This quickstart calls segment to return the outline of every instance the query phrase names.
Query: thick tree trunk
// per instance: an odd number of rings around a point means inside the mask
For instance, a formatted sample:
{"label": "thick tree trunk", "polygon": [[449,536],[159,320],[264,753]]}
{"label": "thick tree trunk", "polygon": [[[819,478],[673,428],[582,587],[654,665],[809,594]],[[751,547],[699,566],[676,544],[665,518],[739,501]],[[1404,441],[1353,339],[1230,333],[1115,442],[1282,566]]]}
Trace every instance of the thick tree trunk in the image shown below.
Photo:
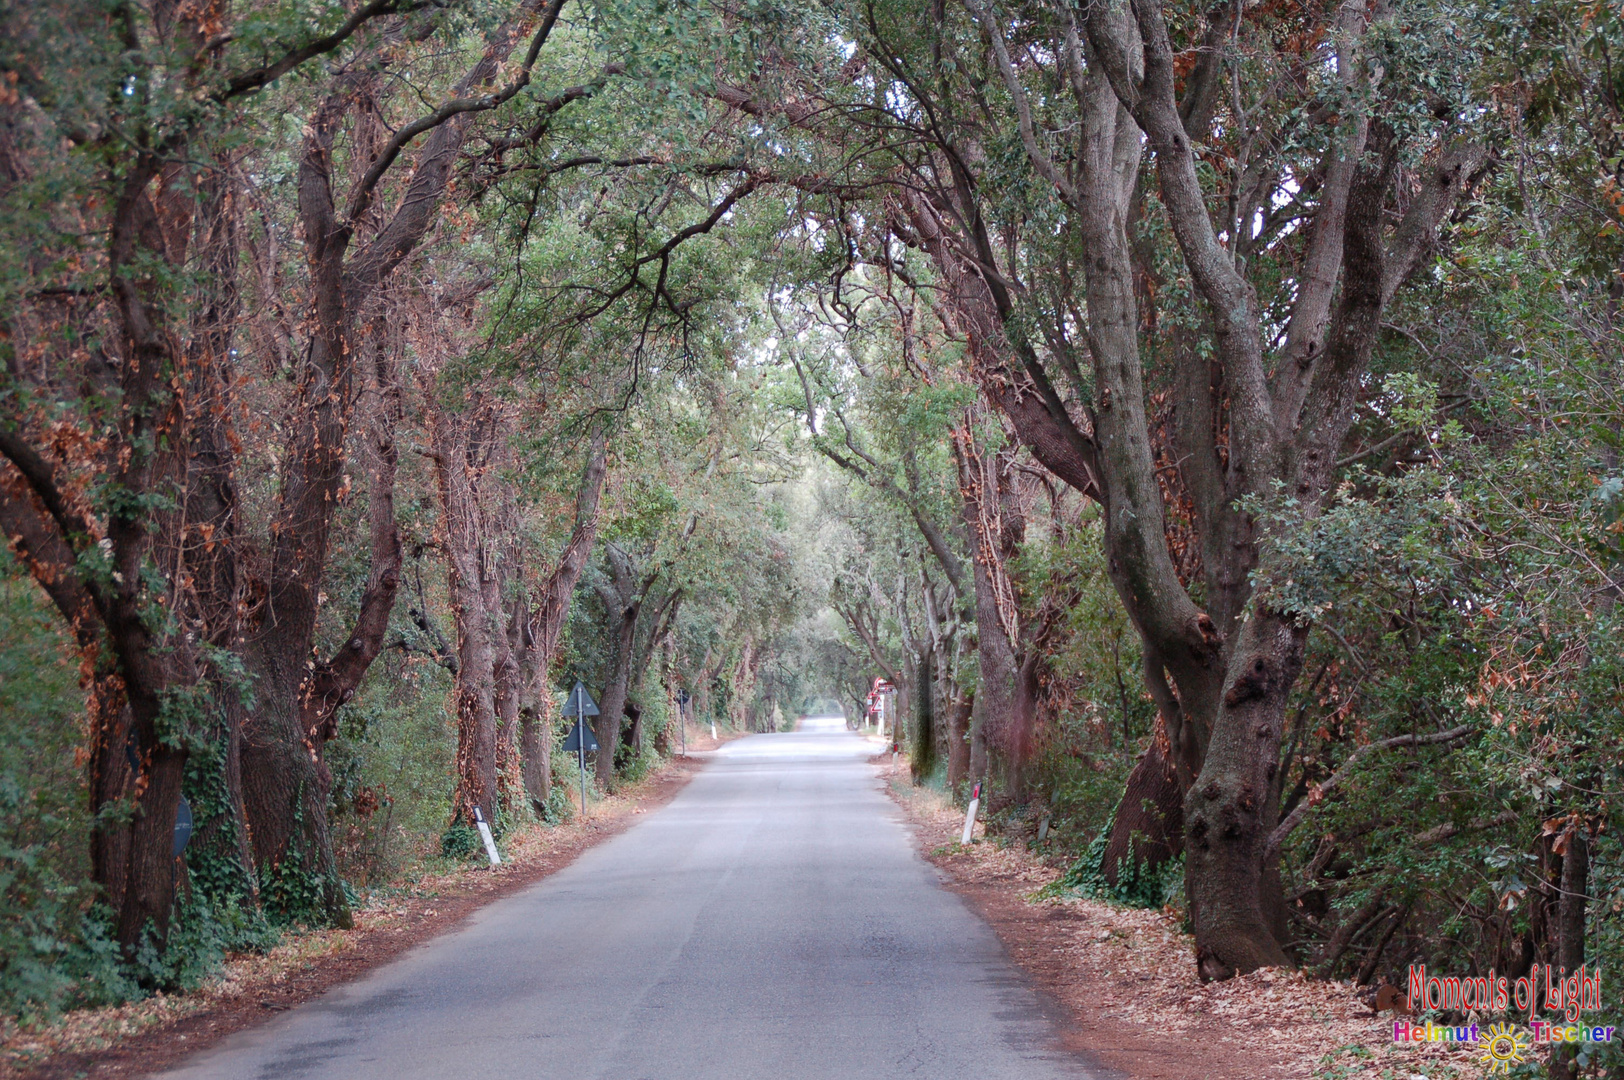
{"label": "thick tree trunk", "polygon": [[551,793],[551,755],[554,738],[551,695],[545,692],[535,696],[532,703],[523,709],[520,716],[520,750],[524,787],[532,809],[539,814],[543,813]]}
{"label": "thick tree trunk", "polygon": [[601,789],[607,793],[613,789],[615,751],[620,742],[620,731],[629,691],[635,630],[641,603],[640,598],[625,607],[613,606],[609,607],[614,635],[614,654],[595,726],[599,749],[596,764],[596,779]]}
{"label": "thick tree trunk", "polygon": [[453,821],[472,826],[474,808],[479,808],[487,821],[495,821],[498,797],[496,682],[501,626],[495,623],[487,604],[489,594],[484,577],[486,556],[481,513],[470,457],[472,416],[450,414],[434,400],[431,388],[428,410],[430,435],[441,502],[448,567],[448,588],[455,625],[458,662],[454,690],[458,735],[456,763],[458,781],[453,810]]}
{"label": "thick tree trunk", "polygon": [[262,658],[254,666],[260,705],[244,724],[241,750],[244,809],[248,820],[263,903],[272,914],[291,919],[324,918],[342,927],[349,924],[348,906],[337,876],[326,818],[330,778],[318,761],[316,737],[302,727],[298,705],[307,672],[303,665],[290,669],[284,657]]}
{"label": "thick tree trunk", "polygon": [[540,813],[551,791],[551,755],[553,747],[553,705],[548,682],[558,642],[576,587],[587,565],[597,532],[599,500],[607,470],[606,437],[602,426],[593,427],[577,495],[574,527],[551,574],[542,582],[534,600],[534,606],[521,629],[519,654],[522,685],[520,695],[521,751],[525,789],[533,807]]}
{"label": "thick tree trunk", "polygon": [[149,929],[160,942],[166,938],[182,863],[173,854],[174,831],[187,755],[184,751],[157,746],[146,756],[145,787],[138,796],[132,829],[125,900],[118,913],[115,937],[127,947],[140,941]]}
{"label": "thick tree trunk", "polygon": [[910,765],[912,782],[917,786],[923,784],[935,770],[937,757],[937,728],[934,698],[937,681],[935,671],[935,650],[927,647],[921,650],[917,659],[915,682],[918,691],[915,697],[912,729],[910,733]]}
{"label": "thick tree trunk", "polygon": [[[353,384],[354,315],[346,296],[342,251],[348,237],[327,241],[331,223],[324,219],[311,226],[312,336],[300,363],[298,396],[293,409],[295,428],[281,468],[282,488],[271,534],[265,605],[246,645],[246,662],[255,677],[256,707],[245,719],[241,754],[244,779],[244,803],[267,906],[290,918],[323,918],[345,925],[350,919],[336,872],[326,818],[330,776],[321,760],[326,724],[306,726],[304,714],[319,680],[313,648],[333,517],[339,502]],[[348,102],[329,98],[314,121],[301,168],[301,192],[326,181],[331,140]],[[308,900],[313,891],[321,895],[314,911]]]}
{"label": "thick tree trunk", "polygon": [[131,857],[133,819],[125,815],[104,813],[127,799],[133,803],[137,764],[130,729],[131,720],[124,696],[122,679],[114,672],[98,672],[92,678],[87,692],[88,782],[91,808],[94,813],[90,847],[92,877],[112,911],[119,912],[124,906],[128,882],[127,868]]}
{"label": "thick tree trunk", "polygon": [[979,678],[972,723],[970,769],[975,780],[986,778],[988,749],[996,750],[1002,757],[1004,796],[1019,805],[1027,798],[1027,774],[1037,732],[1035,665],[1024,661],[1017,647],[1021,632],[1014,588],[1006,569],[1007,561],[1017,552],[1024,536],[1024,520],[1007,481],[1008,457],[982,447],[976,428],[989,420],[982,407],[966,410],[962,428],[954,433],[954,450],[958,468],[963,519],[973,547],[973,593]]}
{"label": "thick tree trunk", "polygon": [[[245,812],[267,906],[282,917],[325,920],[343,927],[351,924],[345,892],[338,876],[326,816],[332,778],[320,753],[335,732],[336,711],[351,699],[383,644],[398,588],[402,557],[393,502],[398,453],[393,433],[400,414],[400,389],[385,320],[376,319],[362,339],[349,346],[342,300],[330,294],[325,310],[329,329],[314,341],[301,389],[303,425],[290,453],[277,521],[266,607],[245,649],[247,665],[256,675],[256,708],[244,718],[240,754]],[[361,376],[368,426],[363,463],[367,473],[371,569],[351,633],[331,658],[314,656],[315,629],[322,600],[320,585],[345,463],[344,440],[350,417],[350,386],[356,373]],[[320,386],[342,386],[321,396]]]}
{"label": "thick tree trunk", "polygon": [[1020,659],[1012,646],[1000,616],[999,599],[985,558],[977,557],[974,567],[974,583],[979,681],[972,718],[970,770],[973,779],[984,779],[988,774],[988,750],[995,749],[1002,755],[1007,796],[1019,802],[1024,798],[1025,773],[1035,721],[1036,700]]}
{"label": "thick tree trunk", "polygon": [[1199,777],[1186,798],[1187,867],[1197,939],[1197,966],[1204,979],[1220,978],[1266,966],[1282,966],[1290,963],[1275,935],[1271,901],[1265,894],[1263,870],[1264,841],[1275,825],[1279,807],[1268,797],[1276,771],[1288,693],[1302,666],[1306,629],[1287,616],[1260,610],[1244,621],[1226,673],[1228,685]]}

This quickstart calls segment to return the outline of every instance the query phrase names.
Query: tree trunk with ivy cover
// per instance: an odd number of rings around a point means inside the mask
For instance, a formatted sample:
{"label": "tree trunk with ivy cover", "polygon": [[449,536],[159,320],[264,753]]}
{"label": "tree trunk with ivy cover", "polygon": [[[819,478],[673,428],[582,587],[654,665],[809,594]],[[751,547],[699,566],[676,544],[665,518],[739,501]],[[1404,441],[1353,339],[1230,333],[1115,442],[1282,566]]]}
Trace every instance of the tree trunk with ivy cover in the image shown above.
{"label": "tree trunk with ivy cover", "polygon": [[[94,169],[106,197],[89,201],[75,231],[104,239],[61,265],[63,275],[9,313],[5,346],[15,387],[0,423],[0,523],[13,550],[68,624],[81,655],[87,692],[91,874],[112,911],[115,937],[130,955],[146,940],[163,949],[184,867],[173,855],[174,825],[191,754],[226,755],[224,813],[234,813],[229,756],[243,675],[227,651],[235,643],[240,592],[230,525],[234,511],[229,348],[236,309],[234,178],[224,158],[196,172],[175,162],[210,159],[221,119],[211,114],[177,126],[142,94],[120,96],[112,87],[169,80],[197,95],[220,76],[196,11],[165,3],[151,8],[152,23],[128,27],[142,47],[90,38],[75,82],[109,80],[99,124],[116,125],[130,137],[115,149],[96,149]],[[40,128],[8,127],[0,185],[9,198],[38,163],[89,147],[85,128],[50,131],[56,113],[46,112]],[[44,66],[30,74],[33,103],[61,101]],[[196,274],[200,283],[189,308],[172,304],[172,281]],[[25,52],[51,46],[31,36],[37,25],[19,24],[12,45]],[[197,59],[183,75],[165,69],[172,49]],[[236,821],[220,829],[210,816],[226,850],[241,849]],[[96,46],[104,44],[122,59],[97,68]]]}

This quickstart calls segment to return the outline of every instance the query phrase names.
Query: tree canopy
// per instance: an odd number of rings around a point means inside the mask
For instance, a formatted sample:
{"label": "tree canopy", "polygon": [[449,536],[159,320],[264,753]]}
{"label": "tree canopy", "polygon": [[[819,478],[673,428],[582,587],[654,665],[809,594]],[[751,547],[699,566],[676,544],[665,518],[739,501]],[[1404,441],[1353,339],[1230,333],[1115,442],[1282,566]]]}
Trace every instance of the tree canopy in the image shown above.
{"label": "tree canopy", "polygon": [[[578,679],[599,699],[595,788],[608,792],[675,752],[687,724],[769,732],[834,701],[865,728],[876,678],[895,688],[891,738],[923,785],[984,785],[991,829],[1070,859],[1069,887],[1181,911],[1204,979],[1284,964],[1375,982],[1418,960],[1474,974],[1619,958],[1622,684],[1624,208],[1619,13],[1599,4],[1125,2],[493,0],[463,3],[167,0],[121,5],[42,0],[0,7],[0,525],[5,533],[0,701],[13,733],[0,759],[0,999],[24,1015],[188,984],[225,949],[261,947],[285,926],[347,925],[358,890],[470,850],[476,810],[502,834],[578,813],[560,703]],[[1621,1066],[1586,1053],[1552,1059],[1553,1076]],[[184,854],[171,849],[182,806],[197,824]]]}

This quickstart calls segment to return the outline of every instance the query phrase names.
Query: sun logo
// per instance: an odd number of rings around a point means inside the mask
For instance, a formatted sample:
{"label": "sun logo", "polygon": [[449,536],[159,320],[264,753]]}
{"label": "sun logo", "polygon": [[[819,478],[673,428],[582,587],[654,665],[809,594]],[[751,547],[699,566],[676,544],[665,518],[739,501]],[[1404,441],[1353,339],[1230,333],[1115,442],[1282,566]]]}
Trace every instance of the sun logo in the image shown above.
{"label": "sun logo", "polygon": [[1480,1059],[1488,1068],[1490,1074],[1497,1072],[1509,1073],[1513,1064],[1522,1062],[1529,1046],[1509,1023],[1501,1023],[1490,1027],[1484,1036],[1484,1053]]}

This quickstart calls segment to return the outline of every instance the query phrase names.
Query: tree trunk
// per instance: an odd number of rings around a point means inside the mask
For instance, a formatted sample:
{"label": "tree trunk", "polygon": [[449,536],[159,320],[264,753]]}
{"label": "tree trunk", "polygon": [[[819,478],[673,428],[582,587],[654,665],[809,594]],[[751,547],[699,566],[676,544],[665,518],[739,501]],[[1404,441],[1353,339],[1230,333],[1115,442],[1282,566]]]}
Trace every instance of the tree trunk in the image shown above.
{"label": "tree trunk", "polygon": [[533,701],[520,712],[520,749],[524,787],[532,809],[538,814],[544,813],[551,791],[551,754],[554,735],[551,694],[544,692],[534,696]]}
{"label": "tree trunk", "polygon": [[490,433],[490,458],[485,464],[487,484],[495,488],[490,500],[496,503],[493,519],[485,524],[482,594],[493,647],[493,706],[496,720],[495,765],[497,788],[488,816],[495,823],[499,811],[504,817],[516,812],[522,798],[523,784],[518,744],[522,693],[520,653],[528,603],[516,587],[523,574],[522,554],[518,542],[520,525],[513,491],[499,473],[511,463],[506,452],[506,431],[498,427]]}
{"label": "tree trunk", "polygon": [[915,685],[918,689],[913,710],[914,715],[910,739],[910,763],[912,780],[915,786],[923,785],[936,767],[937,735],[934,702],[936,682],[934,649],[927,647],[921,650],[917,659]]}
{"label": "tree trunk", "polygon": [[441,502],[448,567],[448,588],[455,625],[458,662],[454,690],[458,735],[456,762],[458,780],[453,810],[453,821],[472,826],[474,808],[479,808],[487,821],[495,821],[498,795],[496,683],[500,648],[496,638],[504,633],[488,606],[491,591],[486,580],[486,546],[472,460],[474,416],[450,414],[437,403],[433,386],[429,387],[427,412]]}
{"label": "tree trunk", "polygon": [[[401,395],[390,327],[381,315],[350,345],[344,303],[329,290],[320,308],[328,321],[313,343],[302,376],[300,422],[285,469],[264,610],[244,649],[246,665],[256,676],[256,705],[243,720],[241,751],[244,808],[267,907],[281,917],[350,926],[351,918],[333,854],[326,815],[332,778],[321,755],[323,746],[335,733],[336,711],[351,699],[383,645],[399,584],[402,555],[395,518],[394,491],[398,454],[393,434],[401,412]],[[360,375],[367,429],[362,458],[367,475],[371,568],[350,635],[329,659],[315,656],[314,641],[333,515],[340,500],[352,382]]]}
{"label": "tree trunk", "polygon": [[551,574],[541,583],[534,600],[534,606],[521,629],[520,665],[522,684],[520,699],[521,751],[525,789],[533,807],[540,813],[551,791],[551,755],[553,747],[553,703],[549,687],[549,679],[557,645],[577,584],[588,562],[597,531],[599,502],[607,469],[605,432],[600,424],[592,429],[582,476],[577,492],[574,527]]}
{"label": "tree trunk", "polygon": [[[1586,916],[1589,858],[1587,833],[1583,821],[1575,820],[1569,827],[1566,849],[1563,853],[1560,882],[1561,893],[1558,905],[1558,964],[1567,973],[1576,972],[1585,961]],[[1551,1080],[1576,1080],[1578,1072],[1575,1062],[1577,1047],[1560,1045],[1553,1048],[1548,1071]]]}
{"label": "tree trunk", "polygon": [[1153,872],[1183,850],[1183,794],[1169,756],[1165,729],[1158,717],[1155,735],[1128,778],[1123,795],[1115,811],[1112,834],[1105,849],[1100,868],[1102,876],[1109,884],[1116,885],[1124,870],[1131,874]]}
{"label": "tree trunk", "polygon": [[1277,613],[1259,611],[1246,618],[1226,673],[1228,684],[1199,777],[1186,798],[1187,868],[1198,944],[1197,961],[1202,978],[1219,979],[1265,966],[1285,966],[1289,961],[1274,933],[1274,922],[1262,872],[1264,841],[1275,825],[1279,807],[1267,797],[1277,765],[1288,693],[1302,666],[1306,628]]}
{"label": "tree trunk", "polygon": [[975,706],[976,694],[971,692],[963,694],[951,707],[948,736],[947,781],[950,790],[956,791],[970,774],[971,749],[969,739],[971,721]]}
{"label": "tree trunk", "polygon": [[1561,895],[1558,906],[1558,963],[1571,974],[1585,963],[1586,914],[1589,860],[1588,841],[1583,822],[1575,822],[1562,858]]}
{"label": "tree trunk", "polygon": [[614,635],[614,653],[596,724],[596,737],[599,747],[596,769],[596,780],[604,792],[613,791],[615,751],[620,742],[620,729],[628,696],[635,631],[641,603],[639,599],[626,607],[610,607]]}
{"label": "tree trunk", "polygon": [[988,749],[995,748],[1003,753],[1006,766],[1006,780],[1012,773],[1018,778],[1021,771],[1020,763],[1026,746],[1024,734],[1029,731],[1034,703],[1026,693],[1020,661],[1010,643],[999,614],[999,603],[985,559],[978,557],[974,565],[974,583],[979,681],[972,721],[970,767],[972,779],[981,780],[988,775]]}
{"label": "tree trunk", "polygon": [[643,710],[636,702],[628,699],[625,709],[626,714],[631,722],[624,732],[623,739],[630,755],[635,758],[641,756],[643,748]]}

